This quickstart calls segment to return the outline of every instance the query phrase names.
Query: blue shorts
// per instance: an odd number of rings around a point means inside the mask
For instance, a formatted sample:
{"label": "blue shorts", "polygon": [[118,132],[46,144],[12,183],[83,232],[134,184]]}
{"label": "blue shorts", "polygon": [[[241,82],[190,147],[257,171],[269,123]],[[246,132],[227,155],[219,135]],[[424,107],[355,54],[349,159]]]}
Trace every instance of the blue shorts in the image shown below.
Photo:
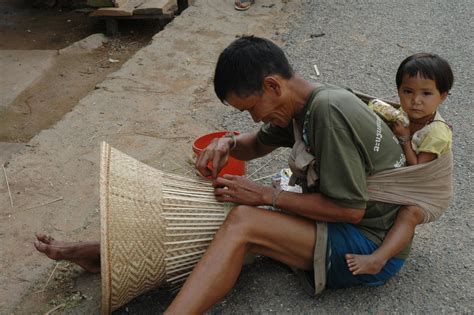
{"label": "blue shorts", "polygon": [[327,271],[326,288],[343,288],[358,285],[367,285],[374,286],[383,285],[386,281],[400,270],[405,261],[404,259],[392,258],[386,263],[381,272],[375,275],[360,275],[354,276],[349,270],[346,262],[345,255],[349,253],[366,255],[370,254],[378,248],[376,244],[364,236],[361,231],[351,224],[339,223],[328,223],[328,242],[326,264],[327,262]]}

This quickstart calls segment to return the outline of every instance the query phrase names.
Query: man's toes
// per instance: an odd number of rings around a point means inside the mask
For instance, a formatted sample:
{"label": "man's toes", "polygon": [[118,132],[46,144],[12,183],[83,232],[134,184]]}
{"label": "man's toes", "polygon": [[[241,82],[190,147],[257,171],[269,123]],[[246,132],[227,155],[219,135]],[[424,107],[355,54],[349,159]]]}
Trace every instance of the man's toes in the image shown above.
{"label": "man's toes", "polygon": [[34,240],[34,245],[37,250],[43,253],[45,253],[47,245],[42,242],[38,240],[36,240],[35,242]]}
{"label": "man's toes", "polygon": [[54,260],[57,260],[62,259],[61,254],[59,251],[52,246],[39,241],[35,241],[34,245],[38,251],[42,252],[43,253],[50,258]]}
{"label": "man's toes", "polygon": [[54,238],[48,235],[44,234],[36,234],[37,239],[42,242],[46,244],[49,244],[54,241]]}

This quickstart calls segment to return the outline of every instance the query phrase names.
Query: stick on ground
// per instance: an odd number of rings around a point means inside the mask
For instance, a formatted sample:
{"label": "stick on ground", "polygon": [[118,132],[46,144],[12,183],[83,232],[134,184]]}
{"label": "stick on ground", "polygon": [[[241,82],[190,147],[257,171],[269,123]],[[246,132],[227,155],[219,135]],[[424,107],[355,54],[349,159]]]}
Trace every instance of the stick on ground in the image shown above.
{"label": "stick on ground", "polygon": [[8,180],[6,172],[4,165],[3,163],[2,166],[3,170],[6,183],[9,195],[11,208],[13,208],[14,207],[13,202],[12,196]]}

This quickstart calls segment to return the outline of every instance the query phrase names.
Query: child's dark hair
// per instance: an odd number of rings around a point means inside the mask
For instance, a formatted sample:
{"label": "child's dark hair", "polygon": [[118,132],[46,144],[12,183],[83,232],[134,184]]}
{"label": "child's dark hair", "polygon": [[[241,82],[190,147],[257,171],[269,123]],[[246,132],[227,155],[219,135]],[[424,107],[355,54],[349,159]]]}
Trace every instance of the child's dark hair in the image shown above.
{"label": "child's dark hair", "polygon": [[293,75],[293,71],[283,51],[276,45],[270,41],[262,38],[251,36],[244,36],[231,43],[220,55],[216,66],[214,78],[214,86],[215,92],[219,99],[223,102],[230,93],[234,93],[239,97],[246,97],[252,94],[261,92],[263,87],[263,80],[266,76],[276,74],[281,76],[286,79],[290,79]]}
{"label": "child's dark hair", "polygon": [[424,53],[417,53],[403,60],[397,71],[396,78],[397,90],[400,88],[404,75],[411,77],[419,75],[423,78],[426,79],[434,80],[437,88],[440,93],[449,92],[453,84],[454,79],[452,70],[448,62],[436,54]]}

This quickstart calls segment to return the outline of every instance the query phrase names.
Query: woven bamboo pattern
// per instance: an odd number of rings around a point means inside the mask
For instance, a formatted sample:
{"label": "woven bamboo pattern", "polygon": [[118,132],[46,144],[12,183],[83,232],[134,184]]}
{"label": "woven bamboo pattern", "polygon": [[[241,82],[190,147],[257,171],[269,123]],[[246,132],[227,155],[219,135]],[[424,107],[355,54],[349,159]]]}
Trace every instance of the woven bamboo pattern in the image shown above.
{"label": "woven bamboo pattern", "polygon": [[216,201],[210,182],[205,180],[168,174],[151,167],[111,147],[105,142],[101,144],[100,181],[102,302],[102,314],[108,314],[125,304],[137,296],[164,283],[179,287],[185,280],[204,253],[227,214],[230,205]]}
{"label": "woven bamboo pattern", "polygon": [[166,240],[164,243],[166,251],[166,266],[167,282],[173,285],[178,286],[184,282],[209,245],[217,231],[226,217],[228,212],[228,205],[216,201],[213,193],[213,189],[207,181],[186,178],[184,177],[164,175],[163,190],[163,201],[162,206],[166,229]]}

